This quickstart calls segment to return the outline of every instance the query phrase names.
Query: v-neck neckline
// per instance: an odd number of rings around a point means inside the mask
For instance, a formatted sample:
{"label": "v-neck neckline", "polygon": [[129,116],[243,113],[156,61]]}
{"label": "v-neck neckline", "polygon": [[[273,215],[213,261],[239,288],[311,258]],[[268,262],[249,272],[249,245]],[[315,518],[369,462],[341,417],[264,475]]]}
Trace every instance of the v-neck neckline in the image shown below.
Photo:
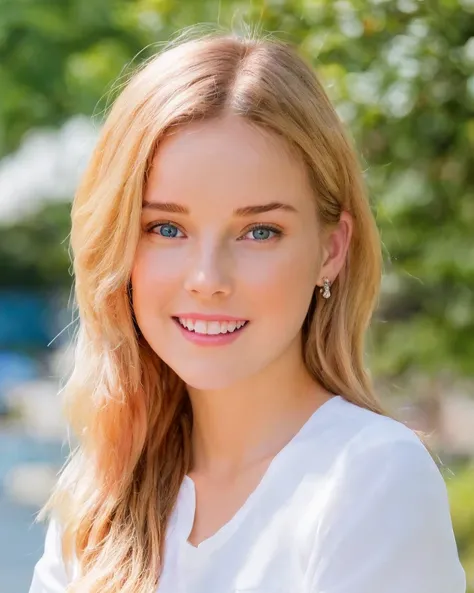
{"label": "v-neck neckline", "polygon": [[186,473],[184,477],[182,486],[184,490],[183,495],[186,508],[185,518],[183,517],[186,554],[199,554],[205,552],[209,552],[218,547],[227,540],[230,535],[235,532],[252,506],[252,502],[264,491],[264,487],[283,459],[300,439],[311,429],[314,422],[320,419],[336,400],[342,400],[341,395],[335,395],[319,406],[304,423],[298,431],[282,448],[272,459],[259,482],[233,516],[214,533],[195,546],[188,539],[194,523],[196,508],[196,490],[194,481]]}

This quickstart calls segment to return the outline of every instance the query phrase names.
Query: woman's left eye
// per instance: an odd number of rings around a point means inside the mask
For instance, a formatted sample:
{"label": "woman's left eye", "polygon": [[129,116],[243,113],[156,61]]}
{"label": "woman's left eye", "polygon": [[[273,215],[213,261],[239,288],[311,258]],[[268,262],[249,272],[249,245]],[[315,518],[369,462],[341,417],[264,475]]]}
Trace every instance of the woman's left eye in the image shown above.
{"label": "woman's left eye", "polygon": [[261,225],[252,228],[242,237],[244,238],[261,242],[265,242],[271,239],[278,238],[282,234],[281,230],[274,227]]}

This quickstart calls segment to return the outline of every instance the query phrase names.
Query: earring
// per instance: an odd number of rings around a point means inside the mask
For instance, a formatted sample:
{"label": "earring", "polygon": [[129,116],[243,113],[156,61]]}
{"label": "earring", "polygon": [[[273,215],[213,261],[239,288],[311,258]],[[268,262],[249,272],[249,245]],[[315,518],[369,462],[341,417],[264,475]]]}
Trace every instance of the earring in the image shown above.
{"label": "earring", "polygon": [[324,277],[323,282],[323,286],[324,287],[320,288],[320,293],[322,293],[323,298],[327,299],[330,298],[331,294],[330,289],[331,284],[329,279]]}

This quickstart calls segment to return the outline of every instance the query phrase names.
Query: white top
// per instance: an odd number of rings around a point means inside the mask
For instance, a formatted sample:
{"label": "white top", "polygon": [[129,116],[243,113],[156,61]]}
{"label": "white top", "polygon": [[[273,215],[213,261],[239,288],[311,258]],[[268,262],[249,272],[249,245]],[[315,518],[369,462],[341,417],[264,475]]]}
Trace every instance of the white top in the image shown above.
{"label": "white top", "polygon": [[[187,541],[192,526],[195,507],[194,484],[188,476],[184,479],[167,533],[164,567],[157,593],[465,593],[466,577],[459,560],[451,522],[445,483],[435,463],[416,435],[403,424],[361,408],[337,395],[319,408],[274,459],[259,485],[232,519],[196,548]],[[59,532],[52,522],[48,529],[44,554],[35,567],[30,593],[64,593],[68,581],[59,553]]]}

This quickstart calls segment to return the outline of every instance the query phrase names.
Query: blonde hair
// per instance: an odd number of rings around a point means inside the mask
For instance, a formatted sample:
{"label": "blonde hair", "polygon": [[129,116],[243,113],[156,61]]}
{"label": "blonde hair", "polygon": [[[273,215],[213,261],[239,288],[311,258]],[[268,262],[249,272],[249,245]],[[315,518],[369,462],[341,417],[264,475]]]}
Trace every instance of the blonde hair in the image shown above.
{"label": "blonde hair", "polygon": [[308,370],[326,389],[378,414],[386,414],[376,396],[364,366],[364,338],[378,295],[381,276],[381,248],[377,229],[365,194],[361,171],[355,154],[332,105],[310,67],[289,44],[275,40],[215,33],[181,41],[154,57],[135,72],[112,107],[73,203],[71,245],[74,257],[75,291],[80,319],[74,369],[64,391],[66,417],[79,441],[42,513],[55,512],[61,527],[64,560],[75,559],[81,571],[67,591],[85,593],[154,593],[160,574],[166,529],[183,477],[190,467],[192,415],[184,383],[156,356],[137,329],[130,300],[129,282],[140,231],[142,193],[150,162],[160,140],[172,129],[196,120],[207,120],[232,113],[283,137],[305,162],[314,191],[314,197],[320,221],[326,228],[337,223],[343,210],[351,213],[354,223],[353,235],[346,263],[331,287],[332,297],[320,307],[316,292],[303,328],[303,353]]}

